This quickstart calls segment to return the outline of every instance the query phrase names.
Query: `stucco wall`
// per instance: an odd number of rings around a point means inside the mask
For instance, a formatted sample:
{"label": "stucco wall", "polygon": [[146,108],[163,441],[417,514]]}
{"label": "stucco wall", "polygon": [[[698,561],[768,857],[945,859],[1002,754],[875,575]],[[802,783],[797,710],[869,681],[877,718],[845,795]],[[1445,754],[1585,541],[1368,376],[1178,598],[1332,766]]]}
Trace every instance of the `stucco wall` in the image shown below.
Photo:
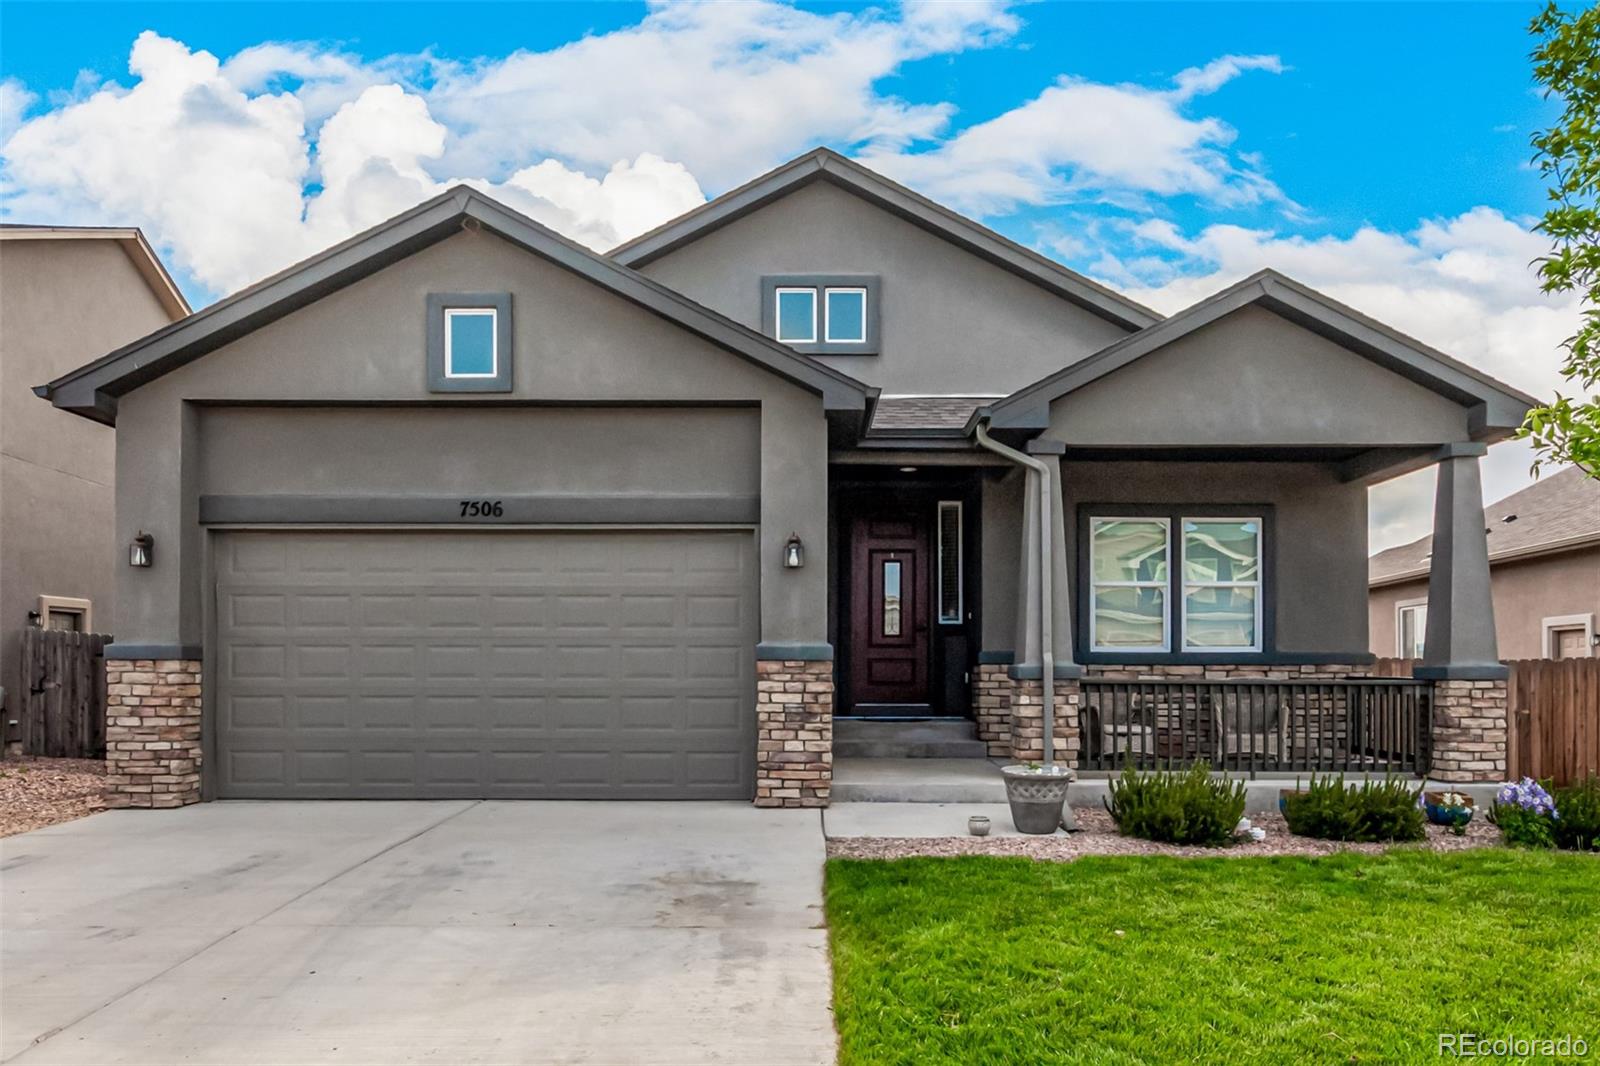
{"label": "stucco wall", "polygon": [[823,180],[810,184],[645,266],[644,272],[751,328],[761,328],[761,276],[789,274],[878,274],[881,278],[881,354],[874,356],[820,356],[816,358],[888,393],[1005,394],[1043,377],[1126,335],[1123,329]]}
{"label": "stucco wall", "polygon": [[980,651],[1015,653],[1016,599],[1018,593],[1019,555],[1022,533],[1024,475],[1016,469],[986,476],[982,479],[981,588],[982,601]]}
{"label": "stucco wall", "polygon": [[1050,436],[1072,445],[1193,446],[1280,445],[1423,445],[1468,440],[1467,411],[1463,407],[1265,309],[1247,306],[1052,403]]}
{"label": "stucco wall", "polygon": [[[1491,570],[1498,653],[1501,659],[1543,658],[1543,618],[1592,613],[1600,624],[1600,548],[1589,549],[1493,565]],[[1369,599],[1369,627],[1372,653],[1386,657],[1396,656],[1396,605],[1404,601],[1427,600],[1427,578],[1373,589]]]}
{"label": "stucco wall", "polygon": [[19,698],[17,656],[20,635],[41,594],[91,599],[95,629],[116,632],[114,568],[119,557],[114,530],[114,434],[109,428],[57,409],[30,390],[168,322],[166,313],[122,249],[112,240],[71,239],[25,240],[0,240],[0,681],[12,702]]}
{"label": "stucco wall", "polygon": [[[235,457],[200,460],[203,427],[198,405],[252,401],[344,403],[433,403],[432,409],[389,407],[385,431],[375,439],[349,427],[336,431],[343,446],[364,452],[349,463],[373,472],[374,485],[393,485],[386,457],[412,433],[437,433],[437,410],[462,411],[475,405],[568,403],[749,404],[759,408],[759,461],[740,453],[718,458],[736,478],[758,468],[761,503],[762,640],[819,642],[825,639],[826,567],[783,570],[780,550],[792,529],[818,547],[826,542],[827,430],[820,397],[724,351],[602,289],[488,233],[462,233],[291,314],[123,397],[118,418],[118,529],[124,540],[143,527],[157,537],[156,565],[147,571],[120,570],[128,642],[199,644],[201,640],[200,529],[195,511],[201,480],[241,468]],[[485,397],[432,395],[426,391],[424,330],[427,293],[510,291],[513,297],[514,391]],[[706,475],[688,470],[663,471],[630,432],[602,442],[586,429],[600,454],[588,460],[594,471],[655,471],[670,485]],[[489,464],[471,466],[472,492],[490,493],[530,475]],[[743,422],[721,447],[747,451],[753,438]],[[272,434],[273,411],[263,407],[251,431]],[[584,467],[577,458],[564,483],[574,485]],[[284,419],[315,420],[318,415],[279,411]],[[535,465],[547,460],[530,453],[517,461]],[[703,462],[709,444],[692,453]],[[322,469],[340,469],[331,457]]]}
{"label": "stucco wall", "polygon": [[1276,598],[1276,651],[1283,656],[1298,653],[1362,658],[1368,645],[1366,598],[1367,489],[1339,482],[1327,466],[1309,463],[1192,463],[1063,461],[1062,474],[1071,580],[1076,583],[1078,505],[1083,504],[1267,504],[1273,507],[1268,563]]}

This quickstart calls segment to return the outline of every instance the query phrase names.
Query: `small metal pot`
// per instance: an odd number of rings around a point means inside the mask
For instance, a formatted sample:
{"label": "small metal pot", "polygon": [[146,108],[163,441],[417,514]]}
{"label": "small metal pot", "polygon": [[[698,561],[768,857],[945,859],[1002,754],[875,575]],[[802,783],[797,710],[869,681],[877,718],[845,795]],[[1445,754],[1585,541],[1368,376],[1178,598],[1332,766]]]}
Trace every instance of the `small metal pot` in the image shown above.
{"label": "small metal pot", "polygon": [[968,825],[969,833],[974,836],[983,837],[989,834],[991,827],[991,821],[989,817],[980,815],[969,816]]}

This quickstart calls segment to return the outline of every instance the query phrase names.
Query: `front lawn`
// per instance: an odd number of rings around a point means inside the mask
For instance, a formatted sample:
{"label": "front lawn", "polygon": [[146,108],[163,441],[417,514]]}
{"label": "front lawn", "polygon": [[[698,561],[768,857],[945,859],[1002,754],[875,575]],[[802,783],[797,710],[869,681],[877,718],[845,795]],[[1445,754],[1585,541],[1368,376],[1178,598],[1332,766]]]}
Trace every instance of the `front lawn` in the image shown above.
{"label": "front lawn", "polygon": [[835,976],[835,1006],[843,1063],[1246,1062],[1439,1062],[1437,1033],[1471,1032],[1483,1037],[1555,1038],[1569,1033],[1587,1040],[1590,1057],[1600,1056],[1600,857],[1494,850],[1442,854],[1409,851],[1314,858],[1087,858],[1066,864],[990,857],[828,862],[826,892]]}

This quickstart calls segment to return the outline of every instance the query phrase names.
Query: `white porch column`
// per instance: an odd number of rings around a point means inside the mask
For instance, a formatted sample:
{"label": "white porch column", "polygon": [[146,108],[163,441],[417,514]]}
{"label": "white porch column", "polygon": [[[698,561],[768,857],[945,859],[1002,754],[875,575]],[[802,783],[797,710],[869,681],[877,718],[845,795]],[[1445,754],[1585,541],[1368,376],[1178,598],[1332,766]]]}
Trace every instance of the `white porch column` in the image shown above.
{"label": "white porch column", "polygon": [[1442,450],[1438,467],[1424,657],[1414,672],[1418,678],[1471,680],[1505,679],[1508,672],[1498,659],[1479,462],[1487,447],[1481,443],[1451,445]]}

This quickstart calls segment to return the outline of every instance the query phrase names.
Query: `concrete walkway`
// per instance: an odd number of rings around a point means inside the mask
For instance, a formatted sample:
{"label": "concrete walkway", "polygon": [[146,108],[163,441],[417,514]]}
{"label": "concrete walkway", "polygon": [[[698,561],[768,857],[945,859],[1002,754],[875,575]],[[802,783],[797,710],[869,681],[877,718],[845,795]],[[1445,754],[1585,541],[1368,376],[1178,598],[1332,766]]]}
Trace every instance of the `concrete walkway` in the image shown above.
{"label": "concrete walkway", "polygon": [[835,1047],[820,889],[824,850],[817,812],[758,811],[742,804],[229,802],[164,812],[113,812],[0,841],[0,1061],[23,1063],[235,1063],[832,1062]]}

